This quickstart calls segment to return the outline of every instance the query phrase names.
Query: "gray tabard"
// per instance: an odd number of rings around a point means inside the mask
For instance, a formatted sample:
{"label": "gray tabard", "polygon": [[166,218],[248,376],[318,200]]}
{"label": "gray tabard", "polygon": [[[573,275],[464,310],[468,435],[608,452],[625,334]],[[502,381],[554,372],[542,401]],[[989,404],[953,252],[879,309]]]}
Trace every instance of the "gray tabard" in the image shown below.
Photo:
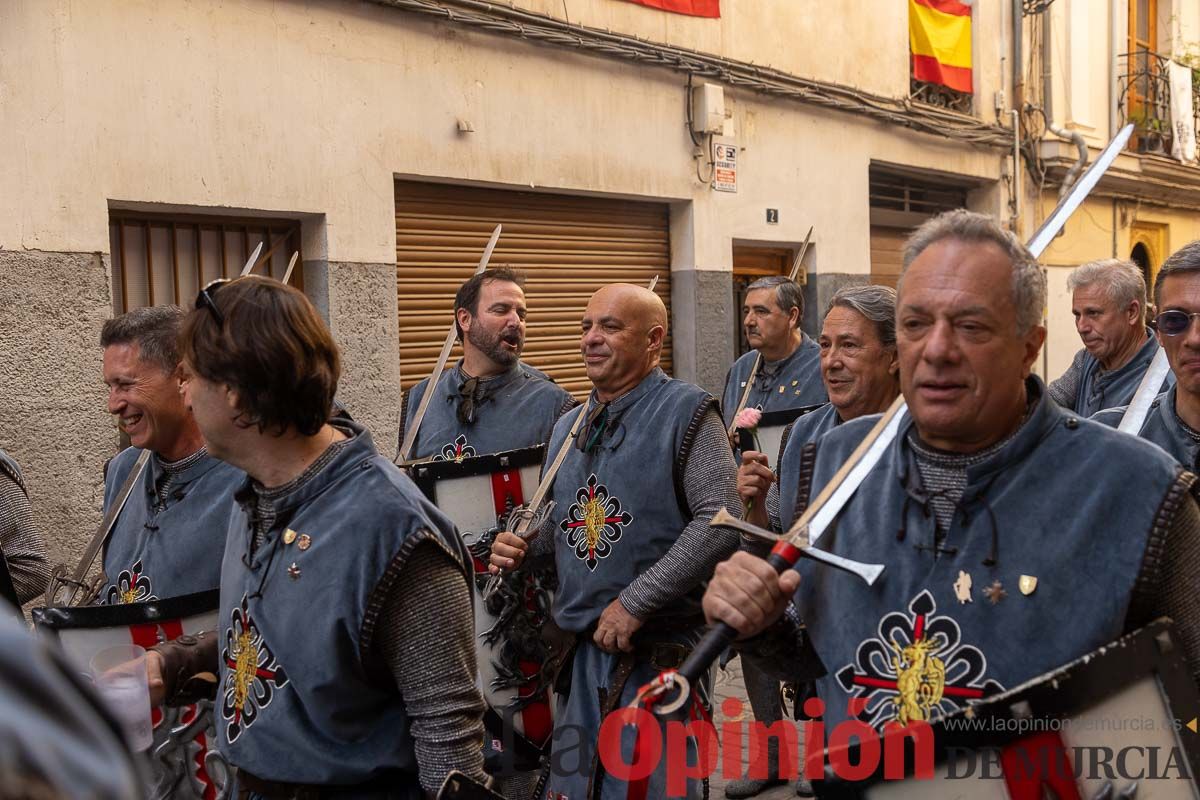
{"label": "gray tabard", "polygon": [[831,403],[827,403],[798,418],[792,425],[778,462],[778,477],[780,508],[780,522],[783,530],[789,528],[796,515],[797,490],[799,485],[801,455],[805,445],[816,441],[842,423],[835,406]]}
{"label": "gray tabard", "polygon": [[[806,334],[802,334],[801,343],[791,355],[778,362],[761,364],[747,400],[747,407],[767,411],[783,410],[825,403],[828,398],[820,372],[820,347]],[[728,373],[722,398],[722,415],[727,428],[732,424],[734,412],[739,402],[757,354],[757,350],[750,350],[735,361]]]}
{"label": "gray tabard", "polygon": [[[1172,385],[1168,391],[1157,396],[1153,401],[1145,421],[1137,435],[1159,446],[1187,469],[1194,472],[1198,469],[1197,456],[1200,451],[1200,444],[1181,425],[1175,411],[1175,404],[1177,385]],[[1114,428],[1118,427],[1127,407],[1122,407],[1100,411],[1091,418],[1096,421]]]}
{"label": "gray tabard", "polygon": [[[1108,372],[1103,371],[1099,361],[1084,349],[1077,357],[1082,359],[1080,367],[1080,382],[1074,408],[1081,416],[1089,417],[1104,409],[1126,405],[1130,403],[1136,390],[1159,347],[1157,340],[1148,331],[1148,338],[1129,362],[1118,369]],[[1160,390],[1165,391],[1174,383],[1174,376],[1169,372]]]}

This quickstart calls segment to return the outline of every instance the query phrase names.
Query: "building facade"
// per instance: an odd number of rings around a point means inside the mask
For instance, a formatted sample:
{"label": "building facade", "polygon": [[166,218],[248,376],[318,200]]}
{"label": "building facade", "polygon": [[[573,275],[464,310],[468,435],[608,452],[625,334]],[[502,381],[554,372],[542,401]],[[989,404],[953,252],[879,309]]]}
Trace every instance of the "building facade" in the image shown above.
{"label": "building facade", "polygon": [[[813,239],[804,261],[810,332],[832,292],[847,282],[895,282],[900,244],[910,229],[938,210],[964,205],[999,216],[1025,234],[1037,220],[1033,201],[1016,216],[1013,174],[1031,198],[1037,187],[1013,161],[1011,52],[1013,17],[1011,5],[977,0],[970,8],[970,92],[946,92],[913,79],[907,2],[821,4],[819,14],[788,0],[723,0],[716,20],[671,14],[623,0],[382,0],[378,2],[255,0],[78,3],[67,0],[15,0],[0,7],[0,147],[0,318],[0,445],[21,460],[57,561],[73,558],[100,518],[102,465],[119,445],[100,378],[99,328],[112,313],[146,303],[191,302],[204,281],[236,273],[257,242],[270,254],[258,270],[279,276],[295,251],[302,259],[295,278],[326,316],[346,358],[339,399],[393,452],[402,390],[425,375],[449,324],[452,289],[470,273],[495,223],[505,227],[492,261],[529,271],[529,360],[578,392],[584,387],[577,349],[579,313],[591,291],[610,280],[644,281],[655,275],[672,316],[670,371],[716,392],[739,348],[740,291],[758,275],[785,272],[811,226]],[[1106,120],[1096,117],[1088,144],[1106,139]],[[1064,244],[1054,257],[1068,263],[1084,247]],[[1060,1],[1052,11],[1061,14],[1085,3]]]}

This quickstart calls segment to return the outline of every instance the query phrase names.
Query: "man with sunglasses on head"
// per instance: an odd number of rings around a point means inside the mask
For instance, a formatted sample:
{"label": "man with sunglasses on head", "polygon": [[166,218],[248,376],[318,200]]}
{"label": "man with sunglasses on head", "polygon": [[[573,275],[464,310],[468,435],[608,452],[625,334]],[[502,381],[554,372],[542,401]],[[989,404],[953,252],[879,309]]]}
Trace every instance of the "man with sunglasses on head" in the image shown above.
{"label": "man with sunglasses on head", "polygon": [[[543,444],[548,440],[556,420],[576,403],[569,393],[520,360],[525,343],[526,311],[523,274],[507,268],[496,268],[474,276],[460,287],[454,300],[455,322],[465,355],[454,367],[443,372],[424,416],[407,460],[425,459],[459,461],[469,457],[503,452]],[[430,383],[427,377],[411,389],[401,414],[400,445]]]}
{"label": "man with sunglasses on head", "polygon": [[235,767],[238,791],[270,798],[315,797],[413,798],[433,795],[453,768],[482,781],[482,702],[477,686],[468,556],[453,526],[375,446],[369,433],[358,423],[328,416],[340,373],[340,355],[326,325],[303,294],[274,280],[252,276],[207,288],[185,322],[180,339],[186,369],[185,398],[213,454],[247,473],[228,520],[217,631],[158,648],[148,663],[153,694],[179,702],[203,684],[203,673],[218,673],[214,713],[219,751]]}
{"label": "man with sunglasses on head", "polygon": [[115,521],[103,552],[105,582],[97,599],[101,604],[123,604],[178,596],[217,589],[228,518],[234,506],[233,494],[246,477],[240,470],[211,456],[181,393],[182,371],[178,339],[185,313],[177,305],[138,308],[107,321],[101,330],[103,377],[108,389],[108,409],[133,445],[115,456],[106,469],[104,503],[105,513],[118,501],[144,450],[150,454]]}
{"label": "man with sunglasses on head", "polygon": [[[697,386],[669,378],[658,366],[668,322],[664,304],[652,291],[629,284],[611,284],[591,296],[582,321],[581,352],[594,389],[587,404],[564,415],[555,427],[548,452],[553,459],[579,421],[579,426],[552,487],[553,510],[537,532],[533,545],[510,532],[499,533],[491,551],[492,571],[517,569],[528,554],[553,556],[558,582],[552,613],[558,627],[577,636],[568,692],[561,696],[552,748],[548,797],[625,798],[629,785],[598,768],[594,747],[603,717],[631,702],[638,689],[664,668],[678,667],[703,630],[699,599],[715,564],[737,548],[737,535],[707,524],[720,507],[737,508],[734,460],[713,398]],[[665,797],[665,757],[648,780],[647,797]],[[700,781],[691,780],[687,797],[699,797]],[[633,741],[627,736],[622,747],[628,764]]]}
{"label": "man with sunglasses on head", "polygon": [[[1171,388],[1156,397],[1138,434],[1165,450],[1187,469],[1197,471],[1200,465],[1200,331],[1195,320],[1200,311],[1200,240],[1186,245],[1167,259],[1158,272],[1154,286],[1154,300],[1158,314],[1155,320],[1158,341],[1165,350],[1175,381]],[[1093,419],[1117,428],[1126,410],[1126,406],[1099,412]]]}
{"label": "man with sunglasses on head", "polygon": [[819,405],[828,401],[820,370],[820,347],[800,329],[804,311],[803,287],[783,276],[769,276],[755,281],[748,286],[743,308],[743,328],[751,350],[737,359],[728,372],[722,399],[722,411],[726,427],[732,425],[740,400],[745,392],[756,357],[762,356],[747,399],[746,407],[766,412]]}
{"label": "man with sunglasses on head", "polygon": [[[1083,264],[1068,277],[1068,287],[1072,292],[1072,310],[1077,330],[1084,345],[1063,375],[1048,385],[1048,394],[1058,404],[1083,416],[1090,416],[1104,409],[1122,406],[1129,402],[1160,346],[1145,323],[1146,285],[1141,270],[1133,262],[1116,259],[1107,259]],[[1171,377],[1167,378],[1161,389],[1169,388]]]}

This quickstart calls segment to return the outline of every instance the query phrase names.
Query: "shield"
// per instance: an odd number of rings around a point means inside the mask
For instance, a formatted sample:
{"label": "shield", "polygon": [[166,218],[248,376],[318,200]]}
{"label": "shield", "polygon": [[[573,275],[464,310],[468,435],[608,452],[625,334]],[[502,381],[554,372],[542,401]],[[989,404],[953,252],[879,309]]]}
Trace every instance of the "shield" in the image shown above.
{"label": "shield", "polygon": [[[811,406],[773,411],[763,413],[756,432],[757,442],[761,452],[767,456],[769,466],[773,469],[777,468],[781,452],[784,431],[790,424],[803,414],[820,406]],[[743,447],[738,449],[748,449]]]}
{"label": "shield", "polygon": [[[1200,737],[1197,733],[1200,698],[1168,620],[1164,618],[1063,667],[940,719],[926,729],[930,734],[929,756],[916,760],[933,765],[931,778],[915,776],[913,738],[884,735],[882,745],[850,746],[835,754],[832,747],[841,737],[828,731],[822,797],[881,799],[991,797],[1018,800],[1124,798],[1194,798],[1200,795],[1195,777],[1200,766]],[[836,776],[837,764],[859,764],[859,758],[873,748],[882,753],[872,774],[850,780]],[[895,762],[887,768],[890,747]]]}
{"label": "shield", "polygon": [[[489,592],[488,554],[496,533],[505,528],[511,512],[528,501],[537,489],[545,445],[455,461],[423,462],[412,467],[412,476],[422,492],[454,522],[472,556],[474,570],[477,658],[485,700],[489,708],[485,720],[493,737],[492,750],[499,750],[510,740],[520,769],[532,768],[548,749],[553,728],[553,698],[549,686],[548,663],[551,655],[540,634],[549,619],[550,603],[554,589],[552,565],[525,564],[521,571],[504,576]],[[505,732],[504,717],[511,717],[511,731]]]}
{"label": "shield", "polygon": [[[91,658],[103,649],[120,644],[135,644],[148,648],[163,641],[216,628],[220,591],[214,590],[160,600],[120,605],[36,608],[31,612],[34,626],[39,635],[54,638],[81,673],[88,674]],[[232,785],[229,768],[212,744],[216,741],[212,718],[212,701],[203,701],[195,705],[152,709],[154,732],[148,796],[213,800],[227,796]]]}

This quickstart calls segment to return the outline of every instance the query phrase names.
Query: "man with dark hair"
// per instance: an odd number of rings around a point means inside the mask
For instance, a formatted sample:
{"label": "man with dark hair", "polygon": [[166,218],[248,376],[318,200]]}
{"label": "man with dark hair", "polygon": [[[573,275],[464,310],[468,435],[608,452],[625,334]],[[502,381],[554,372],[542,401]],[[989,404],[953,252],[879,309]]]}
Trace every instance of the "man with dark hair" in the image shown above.
{"label": "man with dark hair", "polygon": [[[1084,416],[1090,416],[1104,409],[1128,404],[1160,346],[1146,325],[1146,284],[1140,268],[1130,260],[1106,259],[1081,265],[1069,276],[1067,284],[1072,294],[1072,310],[1077,330],[1084,345],[1063,375],[1048,385],[1049,396],[1064,407]],[[1165,392],[1173,378],[1169,375],[1161,387]]]}
{"label": "man with dark hair", "polygon": [[783,276],[770,276],[754,281],[748,288],[743,309],[745,334],[752,349],[736,360],[727,374],[721,406],[726,428],[732,425],[741,397],[745,392],[756,357],[761,357],[745,406],[768,412],[821,404],[828,400],[825,389],[820,379],[819,346],[799,328],[804,314],[803,290],[799,285]]}
{"label": "man with dark hair", "polygon": [[203,673],[219,673],[215,716],[219,751],[236,769],[239,790],[267,797],[321,796],[412,797],[436,791],[452,768],[482,780],[482,701],[477,690],[468,556],[453,526],[389,460],[379,455],[369,433],[360,424],[327,416],[340,374],[338,350],[323,320],[302,293],[274,280],[252,276],[207,287],[184,324],[181,341],[186,371],[185,398],[213,454],[245,471],[247,476],[228,521],[217,632],[161,646],[149,660],[154,694],[181,702]]}
{"label": "man with dark hair", "polygon": [[106,581],[97,600],[103,603],[116,604],[159,599],[215,589],[218,585],[225,527],[233,505],[233,494],[245,475],[209,454],[196,423],[180,395],[182,372],[177,341],[184,313],[177,305],[139,308],[107,321],[102,328],[103,374],[108,390],[108,409],[133,444],[113,458],[106,471],[104,505],[105,513],[117,500],[144,450],[151,452],[113,526],[102,556]]}
{"label": "man with dark hair", "polygon": [[34,519],[22,474],[16,462],[4,451],[0,449],[0,588],[2,588],[6,570],[18,603],[24,604],[45,590],[50,574],[44,538]]}
{"label": "man with dark hair", "polygon": [[[726,621],[744,637],[740,644],[794,678],[816,678],[826,732],[854,716],[879,729],[889,722],[935,721],[979,698],[1013,688],[1081,657],[1160,616],[1170,616],[1194,677],[1200,674],[1200,607],[1194,596],[1200,577],[1200,511],[1195,500],[1196,476],[1183,470],[1158,448],[1072,414],[1053,402],[1031,369],[1043,341],[1044,273],[1027,249],[990,217],[961,210],[937,216],[916,231],[906,247],[896,318],[901,388],[910,413],[816,545],[854,560],[887,564],[884,578],[870,586],[853,577],[808,562],[781,575],[759,557],[740,552],[718,567],[703,602],[709,619]],[[879,419],[871,415],[841,424],[809,448],[797,493],[798,512],[823,489]],[[933,668],[927,673],[909,668],[916,657]]]}
{"label": "man with dark hair", "polygon": [[[1138,434],[1162,448],[1188,470],[1200,471],[1200,336],[1194,319],[1200,311],[1200,240],[1184,246],[1163,263],[1155,280],[1154,297],[1157,314],[1155,321],[1158,342],[1165,350],[1175,381],[1171,388],[1155,398]],[[1123,406],[1098,412],[1093,419],[1113,427],[1118,427],[1127,409]]]}
{"label": "man with dark hair", "polygon": [[[667,326],[666,308],[655,294],[640,286],[612,283],[593,294],[583,317],[580,347],[594,390],[586,406],[566,413],[556,425],[548,452],[556,455],[578,419],[581,425],[552,486],[553,510],[532,544],[535,554],[553,555],[558,582],[552,613],[559,628],[577,635],[569,694],[560,700],[551,760],[555,766],[548,789],[552,797],[625,798],[627,784],[597,768],[593,748],[604,715],[631,702],[636,690],[663,668],[678,666],[703,629],[697,601],[714,564],[737,548],[737,536],[707,524],[720,506],[736,506],[733,457],[713,399],[696,386],[668,378],[658,366]],[[516,569],[531,545],[510,532],[501,532],[492,547],[492,571]],[[649,780],[646,797],[666,797],[664,758]],[[700,782],[691,780],[688,797],[699,797]]]}
{"label": "man with dark hair", "polygon": [[[464,458],[529,447],[547,442],[556,420],[576,403],[570,394],[553,383],[544,374],[519,361],[525,342],[526,312],[523,275],[511,269],[497,268],[472,277],[456,292],[455,321],[465,356],[451,369],[444,371],[427,409],[408,458],[460,461]],[[427,377],[410,389],[402,414],[399,441],[404,442],[406,431],[430,382]]]}

